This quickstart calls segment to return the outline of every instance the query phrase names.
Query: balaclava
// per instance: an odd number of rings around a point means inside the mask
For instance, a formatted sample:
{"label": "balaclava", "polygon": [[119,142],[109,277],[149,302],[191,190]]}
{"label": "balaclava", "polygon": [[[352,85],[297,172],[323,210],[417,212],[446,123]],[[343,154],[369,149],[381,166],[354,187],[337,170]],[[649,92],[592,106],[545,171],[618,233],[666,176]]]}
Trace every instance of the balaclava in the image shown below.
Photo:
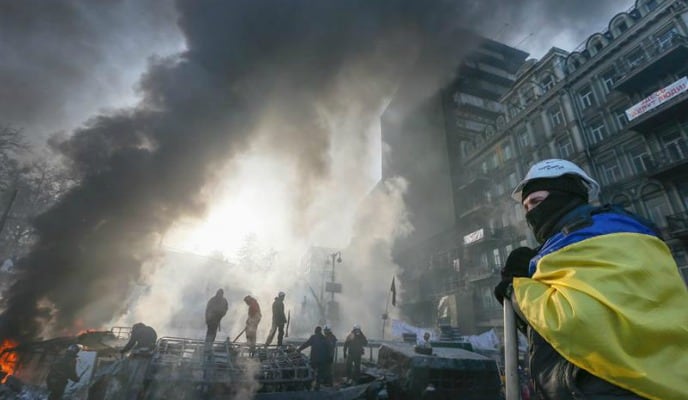
{"label": "balaclava", "polygon": [[559,220],[570,211],[576,207],[588,202],[588,191],[581,181],[580,178],[574,175],[564,175],[556,178],[545,178],[535,179],[527,183],[522,190],[522,199],[524,199],[530,194],[537,191],[545,190],[550,193],[543,201],[530,211],[526,213],[526,221],[531,228],[538,242],[543,243],[553,234]]}

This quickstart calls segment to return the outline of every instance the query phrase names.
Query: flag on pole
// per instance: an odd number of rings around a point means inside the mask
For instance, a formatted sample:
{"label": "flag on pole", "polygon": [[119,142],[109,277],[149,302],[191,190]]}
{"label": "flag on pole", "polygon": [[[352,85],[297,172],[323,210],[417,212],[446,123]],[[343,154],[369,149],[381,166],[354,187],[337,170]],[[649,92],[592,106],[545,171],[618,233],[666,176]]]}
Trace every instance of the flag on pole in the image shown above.
{"label": "flag on pole", "polygon": [[395,282],[395,278],[393,275],[393,279],[392,281],[390,290],[392,294],[392,305],[395,306],[396,306],[396,291]]}

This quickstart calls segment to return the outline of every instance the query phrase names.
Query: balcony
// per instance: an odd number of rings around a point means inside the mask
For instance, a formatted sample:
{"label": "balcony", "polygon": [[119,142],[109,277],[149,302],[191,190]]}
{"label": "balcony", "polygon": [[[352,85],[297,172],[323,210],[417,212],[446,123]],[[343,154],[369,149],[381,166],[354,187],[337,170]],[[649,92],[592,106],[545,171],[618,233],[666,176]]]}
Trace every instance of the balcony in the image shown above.
{"label": "balcony", "polygon": [[487,174],[480,171],[473,171],[463,176],[457,189],[459,191],[468,189],[469,188],[477,186],[481,186],[490,182],[491,181]]}
{"label": "balcony", "polygon": [[672,237],[677,238],[684,239],[688,238],[688,212],[683,212],[667,216],[666,215],[666,219],[668,227],[668,232]]}
{"label": "balcony", "polygon": [[673,176],[677,174],[688,172],[688,157],[684,156],[684,155],[688,154],[688,146],[682,142],[662,152],[652,154],[652,161],[648,167],[648,175],[653,178],[660,179]]}
{"label": "balcony", "polygon": [[682,120],[686,119],[686,113],[688,110],[688,90],[682,93],[637,117],[630,122],[627,129],[643,133],[648,133],[652,132],[660,125],[667,121],[675,119]]}
{"label": "balcony", "polygon": [[480,266],[469,269],[466,273],[465,278],[468,282],[475,282],[490,278],[497,275],[499,270],[488,266]]}
{"label": "balcony", "polygon": [[636,62],[628,63],[624,63],[620,71],[621,78],[615,84],[614,89],[629,94],[633,94],[643,90],[647,86],[655,83],[657,80],[682,68],[688,60],[688,38],[681,35],[675,35],[672,38],[662,42],[657,42],[653,45],[645,48],[646,54],[645,58]]}
{"label": "balcony", "polygon": [[[459,218],[467,218],[481,212],[487,213],[491,212],[495,209],[496,205],[486,201],[481,202],[477,202],[465,208],[464,211],[459,214]],[[480,215],[484,216],[487,214],[482,214]]]}

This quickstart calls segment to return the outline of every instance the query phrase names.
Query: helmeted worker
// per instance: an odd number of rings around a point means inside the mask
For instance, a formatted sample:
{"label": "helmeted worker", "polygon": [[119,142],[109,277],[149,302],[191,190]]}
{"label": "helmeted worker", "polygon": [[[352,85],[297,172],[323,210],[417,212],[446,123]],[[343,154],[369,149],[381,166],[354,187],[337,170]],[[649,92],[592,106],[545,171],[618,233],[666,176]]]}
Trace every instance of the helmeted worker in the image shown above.
{"label": "helmeted worker", "polygon": [[205,312],[205,316],[207,327],[206,342],[211,343],[215,341],[216,335],[219,328],[221,319],[226,315],[228,308],[228,303],[224,296],[223,289],[218,289],[215,296],[214,296],[208,301]]}
{"label": "helmeted worker", "polygon": [[511,300],[517,315],[526,325],[529,347],[530,372],[536,393],[542,399],[686,399],[688,392],[688,292],[668,247],[652,224],[616,206],[594,207],[588,203],[597,196],[600,185],[578,166],[567,160],[551,159],[535,163],[511,195],[525,207],[526,220],[540,246],[535,249],[520,247],[511,252],[502,271],[502,280],[495,288],[495,295],[501,303],[505,297]]}
{"label": "helmeted worker", "polygon": [[78,355],[80,349],[78,345],[74,344],[68,346],[64,354],[55,361],[51,366],[46,378],[46,382],[49,393],[48,400],[58,400],[62,399],[66,387],[69,379],[70,380],[77,383],[80,379],[78,375],[77,376],[76,366]]}
{"label": "helmeted worker", "polygon": [[368,342],[359,325],[356,324],[345,340],[343,348],[343,354],[346,360],[346,374],[350,382],[356,383],[360,374],[361,364],[361,360]]}
{"label": "helmeted worker", "polygon": [[262,317],[259,304],[256,299],[249,295],[244,297],[244,301],[248,306],[248,317],[246,323],[246,328],[245,332],[248,344],[249,344],[251,349],[251,354],[254,351],[256,342],[257,331],[259,323]]}
{"label": "helmeted worker", "polygon": [[285,293],[281,291],[277,295],[274,300],[272,306],[272,323],[270,331],[265,344],[270,345],[274,337],[276,330],[277,332],[277,345],[282,346],[284,334],[284,327],[287,321],[284,309],[284,303]]}
{"label": "helmeted worker", "polygon": [[321,384],[325,383],[324,379],[326,378],[327,374],[326,369],[331,350],[327,339],[323,336],[321,327],[317,325],[312,336],[297,349],[299,352],[306,348],[311,347],[310,358],[310,363],[316,374],[315,390],[319,390]]}
{"label": "helmeted worker", "polygon": [[152,351],[155,347],[157,339],[157,334],[153,328],[140,322],[133,325],[130,334],[130,338],[128,342],[119,353],[124,354],[131,350],[144,351]]}

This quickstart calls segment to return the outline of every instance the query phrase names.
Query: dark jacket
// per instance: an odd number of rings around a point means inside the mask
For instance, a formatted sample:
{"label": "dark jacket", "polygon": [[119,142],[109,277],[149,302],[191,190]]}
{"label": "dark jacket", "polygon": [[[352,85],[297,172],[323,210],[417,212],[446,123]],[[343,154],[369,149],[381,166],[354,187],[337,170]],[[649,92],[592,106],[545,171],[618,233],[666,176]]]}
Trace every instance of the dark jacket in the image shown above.
{"label": "dark jacket", "polygon": [[358,334],[351,332],[347,337],[344,344],[343,348],[343,352],[345,356],[354,357],[360,357],[364,354],[364,350],[368,343],[366,336],[361,332]]}
{"label": "dark jacket", "polygon": [[226,314],[228,309],[228,303],[226,299],[221,295],[216,295],[209,300],[206,308],[205,313],[206,323],[213,323],[217,324]]}
{"label": "dark jacket", "polygon": [[313,334],[306,342],[299,346],[298,351],[300,351],[308,347],[311,347],[310,360],[311,364],[315,365],[328,363],[331,352],[329,343],[325,337],[321,334]]}
{"label": "dark jacket", "polygon": [[275,297],[275,299],[272,305],[272,323],[276,325],[281,325],[286,323],[287,319],[285,315],[284,306],[283,300],[279,297]]}
{"label": "dark jacket", "polygon": [[79,380],[76,369],[77,355],[70,353],[66,353],[55,361],[51,366],[46,380],[49,385],[56,385],[61,386],[66,385],[68,379],[75,382]]}
{"label": "dark jacket", "polygon": [[[519,317],[526,328],[529,345],[529,366],[531,378],[537,397],[543,400],[576,400],[580,399],[611,400],[634,400],[642,398],[629,391],[625,390],[591,374],[568,361],[560,354],[539,334],[527,324],[518,304],[512,295],[512,302]],[[616,207],[594,207],[586,204],[578,207],[563,216],[556,226],[554,233],[564,232],[568,234],[592,224],[591,215],[601,212],[613,212],[636,218],[639,222],[646,223],[644,220]],[[535,263],[531,262],[531,276]],[[654,229],[650,224],[649,228]]]}
{"label": "dark jacket", "polygon": [[337,337],[332,333],[328,331],[324,336],[328,343],[330,351],[329,356],[328,362],[333,362],[334,360],[334,355],[336,347],[337,339]]}
{"label": "dark jacket", "polygon": [[157,334],[152,327],[141,324],[142,325],[135,325],[132,330],[129,341],[121,351],[123,353],[135,348],[148,348],[152,349],[155,345],[157,340]]}

